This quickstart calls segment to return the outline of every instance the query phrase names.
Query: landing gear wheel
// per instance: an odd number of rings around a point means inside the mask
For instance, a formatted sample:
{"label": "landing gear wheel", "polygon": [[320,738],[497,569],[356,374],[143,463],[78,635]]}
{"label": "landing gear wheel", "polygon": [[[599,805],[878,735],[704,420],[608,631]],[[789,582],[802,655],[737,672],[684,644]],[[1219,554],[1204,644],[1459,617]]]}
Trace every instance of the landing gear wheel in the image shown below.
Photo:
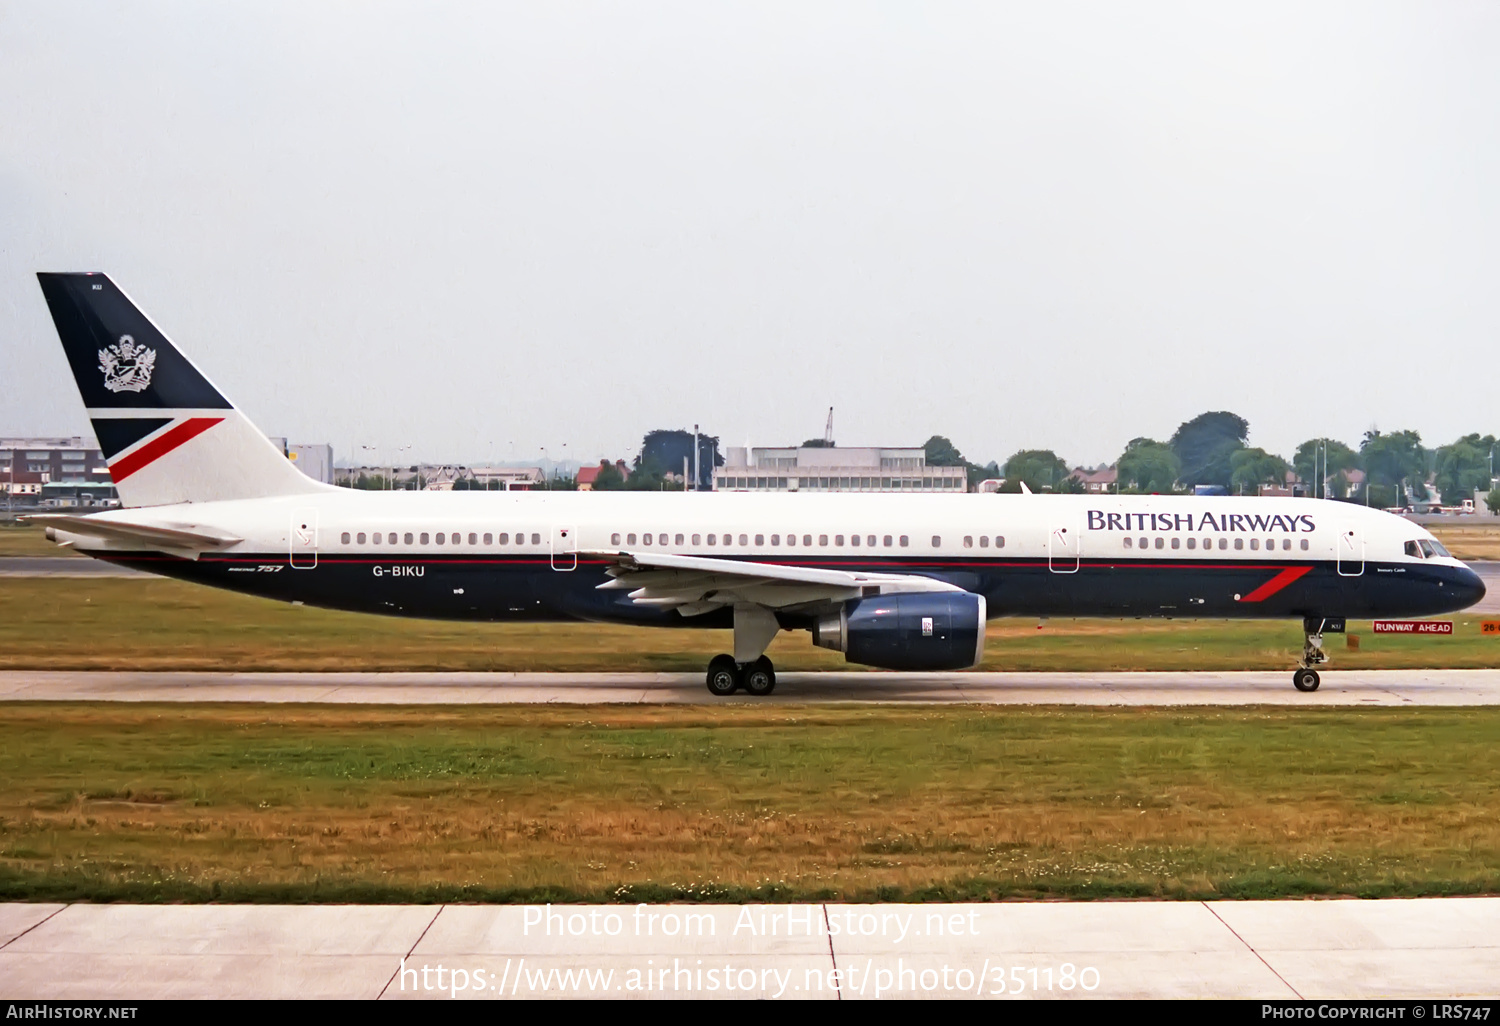
{"label": "landing gear wheel", "polygon": [[709,691],[716,696],[725,697],[732,695],[740,685],[740,675],[737,665],[730,655],[720,655],[712,658],[707,671],[706,683]]}
{"label": "landing gear wheel", "polygon": [[1317,691],[1320,685],[1319,675],[1315,670],[1303,668],[1295,672],[1293,682],[1296,689],[1302,692],[1312,692]]}
{"label": "landing gear wheel", "polygon": [[768,696],[775,690],[775,675],[771,661],[763,656],[743,668],[742,686],[748,694],[758,697]]}

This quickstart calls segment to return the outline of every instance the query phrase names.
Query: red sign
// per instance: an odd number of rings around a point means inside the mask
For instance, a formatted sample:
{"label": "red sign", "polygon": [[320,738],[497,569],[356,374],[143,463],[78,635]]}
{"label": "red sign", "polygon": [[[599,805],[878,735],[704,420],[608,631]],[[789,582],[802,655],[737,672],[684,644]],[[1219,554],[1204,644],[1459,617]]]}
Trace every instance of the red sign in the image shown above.
{"label": "red sign", "polygon": [[1453,621],[1403,620],[1375,620],[1373,624],[1373,631],[1378,634],[1440,634],[1447,635],[1453,633]]}

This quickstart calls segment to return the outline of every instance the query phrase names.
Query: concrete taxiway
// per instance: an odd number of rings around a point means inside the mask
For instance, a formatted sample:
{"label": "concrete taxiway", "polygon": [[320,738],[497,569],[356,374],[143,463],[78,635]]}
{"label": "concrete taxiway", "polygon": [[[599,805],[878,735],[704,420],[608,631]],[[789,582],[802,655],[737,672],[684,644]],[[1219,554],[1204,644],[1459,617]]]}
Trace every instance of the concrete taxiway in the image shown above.
{"label": "concrete taxiway", "polygon": [[575,906],[288,906],[0,904],[0,991],[9,999],[709,997],[765,998],[1010,997],[1337,999],[1484,998],[1500,995],[1500,897],[1359,901],[1002,903],[985,905]]}
{"label": "concrete taxiway", "polygon": [[739,694],[728,700],[709,695],[698,673],[319,673],[0,671],[0,701],[225,702],[423,704],[795,703],[868,702],[903,703],[1053,704],[1086,706],[1287,705],[1309,708],[1336,706],[1455,706],[1500,705],[1500,670],[1327,670],[1319,692],[1301,693],[1292,688],[1290,668],[1284,672],[964,673],[891,673],[851,671],[779,674],[775,695],[759,699]]}

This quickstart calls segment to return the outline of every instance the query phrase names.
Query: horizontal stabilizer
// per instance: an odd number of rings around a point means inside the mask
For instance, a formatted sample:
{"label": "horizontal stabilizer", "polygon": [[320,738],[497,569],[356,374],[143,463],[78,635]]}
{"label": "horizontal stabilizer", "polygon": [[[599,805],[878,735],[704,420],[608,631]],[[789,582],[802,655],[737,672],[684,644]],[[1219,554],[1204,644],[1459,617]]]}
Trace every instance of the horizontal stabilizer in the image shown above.
{"label": "horizontal stabilizer", "polygon": [[24,518],[45,525],[49,539],[55,541],[58,533],[95,538],[111,543],[155,551],[164,551],[176,554],[192,554],[225,549],[243,540],[196,524],[178,523],[147,525],[97,517],[62,514],[40,514]]}

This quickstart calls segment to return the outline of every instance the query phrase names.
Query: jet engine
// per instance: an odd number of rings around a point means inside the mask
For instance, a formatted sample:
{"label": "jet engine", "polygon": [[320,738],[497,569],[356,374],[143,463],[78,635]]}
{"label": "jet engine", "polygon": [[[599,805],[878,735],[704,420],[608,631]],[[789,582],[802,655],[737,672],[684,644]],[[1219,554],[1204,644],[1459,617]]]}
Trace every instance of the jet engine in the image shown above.
{"label": "jet engine", "polygon": [[834,613],[818,618],[812,631],[815,645],[844,653],[849,662],[895,670],[955,670],[976,667],[982,658],[985,634],[986,600],[978,594],[942,592],[938,593],[908,593],[856,599],[846,602]]}

